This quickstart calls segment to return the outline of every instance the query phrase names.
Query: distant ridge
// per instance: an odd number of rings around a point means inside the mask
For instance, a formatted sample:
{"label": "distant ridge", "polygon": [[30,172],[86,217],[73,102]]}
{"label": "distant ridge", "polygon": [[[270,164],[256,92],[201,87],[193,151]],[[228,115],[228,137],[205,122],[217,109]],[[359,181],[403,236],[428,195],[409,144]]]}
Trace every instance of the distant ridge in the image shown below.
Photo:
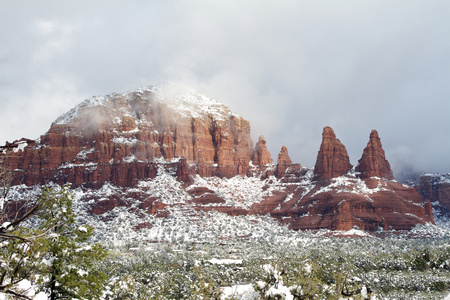
{"label": "distant ridge", "polygon": [[[2,147],[3,163],[15,171],[13,184],[44,185],[50,182],[61,184],[70,183],[72,187],[91,191],[87,199],[90,213],[96,215],[108,214],[117,207],[133,209],[139,208],[145,214],[168,216],[180,205],[198,211],[217,211],[231,215],[268,215],[293,229],[319,229],[350,230],[355,227],[368,231],[397,229],[408,230],[419,224],[433,223],[431,204],[414,189],[395,181],[377,131],[372,131],[367,145],[357,166],[351,166],[345,146],[339,140],[331,127],[325,127],[315,166],[313,170],[291,161],[286,147],[282,146],[277,162],[273,162],[271,155],[266,146],[266,140],[262,135],[254,147],[250,135],[250,123],[216,100],[211,99],[189,87],[173,85],[164,85],[156,87],[147,87],[124,93],[93,97],[84,101],[54,121],[49,130],[36,141],[25,139]],[[127,192],[113,193],[106,198],[97,193],[106,185],[133,191],[132,202]],[[227,180],[234,178],[240,187],[227,185]]]}

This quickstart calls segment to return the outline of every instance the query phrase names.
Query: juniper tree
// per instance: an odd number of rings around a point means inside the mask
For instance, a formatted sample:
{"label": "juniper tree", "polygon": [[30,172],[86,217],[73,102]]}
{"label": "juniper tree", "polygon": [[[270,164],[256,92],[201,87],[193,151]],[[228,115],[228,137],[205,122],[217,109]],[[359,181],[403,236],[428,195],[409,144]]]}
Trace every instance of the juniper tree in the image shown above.
{"label": "juniper tree", "polygon": [[0,159],[0,293],[2,293],[17,298],[29,299],[25,290],[21,290],[18,286],[24,279],[30,279],[33,275],[37,273],[40,266],[40,258],[42,246],[45,240],[44,237],[49,228],[42,228],[38,230],[25,226],[29,219],[35,216],[42,206],[42,199],[22,201],[8,201],[7,197],[11,186],[12,178],[12,172],[5,166]]}
{"label": "juniper tree", "polygon": [[12,214],[2,208],[2,225],[0,229],[0,292],[11,295],[16,298],[29,299],[27,291],[18,289],[19,283],[24,280],[28,280],[47,293],[52,300],[59,299],[95,299],[101,296],[103,283],[108,279],[105,273],[97,270],[96,266],[97,262],[105,257],[107,253],[99,244],[89,244],[89,240],[93,233],[93,228],[89,226],[77,226],[75,216],[72,207],[72,199],[69,187],[64,187],[58,190],[46,188],[38,200],[22,203],[18,212]]}
{"label": "juniper tree", "polygon": [[44,202],[50,204],[40,213],[41,228],[49,228],[54,220],[58,220],[55,226],[51,226],[50,233],[46,241],[44,254],[42,258],[45,260],[47,266],[43,269],[42,277],[39,281],[50,296],[50,300],[75,298],[84,299],[97,299],[101,295],[103,283],[107,280],[106,274],[96,268],[97,263],[105,257],[107,253],[100,244],[91,244],[87,243],[93,234],[93,228],[86,225],[77,226],[76,222],[75,215],[72,209],[72,200],[69,188],[63,188],[59,193],[51,189],[45,190],[42,196]]}

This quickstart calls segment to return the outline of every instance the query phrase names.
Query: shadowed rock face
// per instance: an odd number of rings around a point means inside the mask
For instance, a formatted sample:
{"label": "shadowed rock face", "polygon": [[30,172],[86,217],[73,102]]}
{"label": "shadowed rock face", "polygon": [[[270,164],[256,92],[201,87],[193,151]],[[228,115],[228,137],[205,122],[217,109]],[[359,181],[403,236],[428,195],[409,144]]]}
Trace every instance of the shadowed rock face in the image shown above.
{"label": "shadowed rock face", "polygon": [[445,174],[426,174],[421,177],[419,182],[416,188],[422,196],[426,199],[430,201],[440,209],[440,214],[450,216],[450,173]]}
{"label": "shadowed rock face", "polygon": [[377,131],[376,130],[372,130],[368,144],[364,150],[361,158],[358,165],[356,167],[356,171],[361,173],[361,178],[377,177],[384,178],[392,180],[394,177],[389,163],[386,159],[384,151]]}
{"label": "shadowed rock face", "polygon": [[319,180],[324,180],[333,178],[338,177],[342,175],[347,173],[352,167],[350,163],[346,148],[345,147],[336,136],[332,128],[328,127],[323,128],[322,141],[317,157],[316,163],[314,169],[314,173]]}

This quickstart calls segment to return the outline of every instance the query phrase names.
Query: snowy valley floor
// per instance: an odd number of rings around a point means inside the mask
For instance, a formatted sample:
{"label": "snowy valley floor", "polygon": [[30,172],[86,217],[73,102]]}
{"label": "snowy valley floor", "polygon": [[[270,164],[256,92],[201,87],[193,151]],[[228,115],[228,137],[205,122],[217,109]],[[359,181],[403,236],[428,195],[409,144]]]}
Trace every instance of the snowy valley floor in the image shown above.
{"label": "snowy valley floor", "polygon": [[[450,282],[450,232],[448,219],[436,218],[437,225],[416,226],[411,232],[386,232],[368,233],[355,229],[345,232],[320,231],[312,232],[293,231],[281,225],[268,216],[232,216],[214,211],[206,212],[198,211],[185,205],[173,206],[168,217],[163,218],[122,207],[117,207],[105,214],[97,216],[87,213],[86,205],[90,204],[82,199],[87,192],[77,189],[74,193],[74,205],[80,225],[88,224],[96,228],[94,242],[101,242],[110,252],[110,256],[97,266],[111,277],[105,288],[102,300],[129,299],[336,299],[336,294],[341,299],[445,299],[449,296]],[[37,187],[20,193],[13,189],[10,194],[12,198],[18,199],[40,193]],[[113,193],[116,187],[106,186],[96,193]]]}
{"label": "snowy valley floor", "polygon": [[207,212],[197,212],[186,209],[174,210],[169,218],[146,216],[149,227],[137,230],[134,226],[141,222],[124,210],[115,208],[115,218],[105,223],[94,221],[105,226],[97,228],[97,237],[113,254],[101,267],[112,277],[104,299],[140,299],[336,299],[336,294],[345,299],[445,299],[450,288],[450,233],[446,222],[439,222],[440,227],[432,225],[418,226],[410,232],[389,232],[367,233],[355,229],[345,232],[320,231],[312,232],[302,232],[292,231],[266,216],[244,216],[232,217],[215,211]]}
{"label": "snowy valley floor", "polygon": [[207,243],[141,243],[116,247],[113,255],[108,262],[101,265],[109,274],[113,274],[105,299],[123,299],[127,293],[133,299],[334,299],[338,290],[341,298],[358,299],[443,299],[447,296],[450,285],[450,246],[448,237],[426,238],[418,238],[412,239],[394,235],[385,238],[367,237],[352,238],[344,237],[325,237],[309,233],[297,233],[290,236],[273,235],[270,239],[231,239]]}

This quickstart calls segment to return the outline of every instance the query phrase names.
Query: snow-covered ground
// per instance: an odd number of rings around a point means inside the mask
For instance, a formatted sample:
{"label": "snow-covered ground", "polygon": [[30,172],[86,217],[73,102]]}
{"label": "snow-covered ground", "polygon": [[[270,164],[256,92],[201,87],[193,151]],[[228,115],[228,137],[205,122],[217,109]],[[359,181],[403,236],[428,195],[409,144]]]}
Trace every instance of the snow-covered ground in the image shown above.
{"label": "snow-covered ground", "polygon": [[[255,203],[261,202],[263,198],[283,189],[291,183],[282,183],[273,176],[263,181],[256,177],[210,178],[195,177],[195,181],[186,191],[174,176],[174,171],[165,167],[163,159],[156,159],[159,166],[157,178],[139,181],[135,188],[121,188],[106,182],[100,189],[77,188],[73,190],[74,206],[80,225],[87,224],[94,226],[96,240],[119,245],[134,244],[140,241],[191,242],[211,242],[226,239],[237,239],[241,238],[270,241],[285,241],[296,237],[299,233],[291,230],[275,221],[269,216],[249,215],[233,217],[215,210],[205,211],[197,210],[192,202],[193,198],[187,191],[200,187],[209,189],[225,201],[219,205],[248,209]],[[333,178],[331,185],[322,189],[345,189],[349,186],[357,189],[352,191],[370,196],[373,190],[382,190],[383,181],[374,189],[370,189],[359,179],[350,174],[346,177]],[[443,216],[435,209],[436,226],[429,224],[412,229],[412,233],[431,236],[450,236],[450,227],[448,217]],[[41,190],[40,186],[28,187],[23,185],[12,187],[8,196],[9,200],[32,199],[38,197]],[[96,201],[108,200],[112,196],[118,197],[127,203],[127,206],[119,206],[101,215],[88,213]],[[164,218],[154,214],[150,214],[140,206],[141,200],[149,198],[158,198],[158,201],[166,205]],[[326,235],[371,237],[371,234],[355,229],[345,232],[326,233]],[[303,181],[294,184],[304,186],[306,191],[310,190],[314,187],[309,170]],[[213,207],[219,204],[211,203],[204,205]],[[57,185],[49,184],[58,190]],[[86,155],[88,151],[79,155]],[[320,230],[319,235],[325,232]],[[140,199],[135,199],[138,194]]]}
{"label": "snow-covered ground", "polygon": [[[433,291],[427,291],[430,280],[438,284],[450,282],[449,274],[444,267],[450,265],[450,260],[442,261],[442,269],[430,269],[422,273],[410,268],[415,256],[426,248],[440,253],[450,246],[450,224],[448,218],[440,216],[439,211],[435,211],[436,226],[429,224],[418,226],[411,231],[415,236],[414,240],[400,233],[385,234],[383,238],[357,229],[341,232],[323,230],[315,232],[299,232],[290,230],[268,216],[248,215],[235,217],[213,210],[207,212],[197,210],[190,203],[193,197],[182,188],[180,182],[176,181],[171,170],[161,167],[156,178],[139,182],[135,188],[127,189],[106,183],[98,190],[79,188],[73,190],[74,208],[78,217],[79,226],[92,225],[95,229],[95,241],[101,242],[108,248],[123,254],[121,263],[127,264],[127,257],[149,257],[162,263],[169,253],[172,260],[181,255],[182,266],[186,266],[193,256],[193,265],[227,279],[220,282],[221,300],[231,296],[240,299],[259,299],[263,296],[279,296],[285,299],[293,299],[293,293],[301,290],[287,274],[300,267],[302,274],[313,274],[316,267],[326,268],[327,264],[320,262],[329,260],[334,269],[352,267],[365,284],[358,295],[362,295],[368,291],[366,285],[383,291],[384,295],[392,295],[386,298],[370,294],[371,299],[425,299]],[[288,184],[269,177],[273,184],[271,188],[263,189],[267,182],[254,178],[237,177],[226,179],[196,177],[194,184],[189,188],[202,187],[210,189],[226,201],[220,205],[246,208]],[[133,197],[139,194],[140,198],[157,197],[166,205],[167,217],[149,214],[138,205],[142,202]],[[107,200],[114,195],[118,195],[129,205],[116,207],[102,215],[88,213],[95,201]],[[13,186],[7,198],[14,201],[39,197],[41,187]],[[332,188],[342,188],[348,185],[356,186],[359,191],[370,195],[370,191],[356,178],[336,178],[332,183]],[[44,293],[36,293],[31,287],[29,297],[36,300],[46,300]],[[120,278],[112,278],[111,285],[123,283]],[[306,178],[302,185],[311,189],[311,181]],[[450,300],[450,296],[439,292],[436,296]],[[322,287],[331,291],[335,287],[330,284]],[[414,289],[418,289],[419,297],[411,296]],[[410,291],[403,296],[399,292],[402,288]],[[339,262],[339,252],[346,259]],[[190,277],[189,268],[185,276]],[[7,299],[0,294],[0,300]],[[57,185],[49,184],[58,190]],[[132,276],[139,277],[139,273]]]}

